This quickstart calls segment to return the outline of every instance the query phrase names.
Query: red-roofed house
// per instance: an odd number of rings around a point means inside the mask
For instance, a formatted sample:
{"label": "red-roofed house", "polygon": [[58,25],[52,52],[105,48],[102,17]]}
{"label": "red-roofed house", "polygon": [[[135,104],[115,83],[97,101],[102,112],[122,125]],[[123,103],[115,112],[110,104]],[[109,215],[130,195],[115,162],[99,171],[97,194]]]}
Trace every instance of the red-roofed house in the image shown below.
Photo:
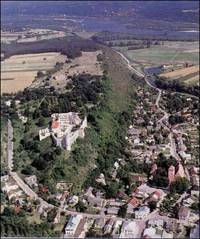
{"label": "red-roofed house", "polygon": [[149,200],[152,201],[156,201],[160,200],[161,196],[161,193],[159,191],[155,191],[155,193],[154,191],[152,195],[151,195]]}
{"label": "red-roofed house", "polygon": [[134,209],[140,205],[140,201],[136,198],[134,197],[129,201],[127,209],[127,214],[132,214],[133,213],[133,209]]}
{"label": "red-roofed house", "polygon": [[185,177],[184,169],[181,163],[179,163],[177,173],[176,171],[175,177]]}
{"label": "red-roofed house", "polygon": [[58,120],[53,120],[55,121],[52,121],[51,127],[52,129],[56,129],[60,127],[60,124]]}
{"label": "red-roofed house", "polygon": [[135,209],[139,204],[139,200],[137,198],[133,197],[129,202],[129,204],[131,204]]}

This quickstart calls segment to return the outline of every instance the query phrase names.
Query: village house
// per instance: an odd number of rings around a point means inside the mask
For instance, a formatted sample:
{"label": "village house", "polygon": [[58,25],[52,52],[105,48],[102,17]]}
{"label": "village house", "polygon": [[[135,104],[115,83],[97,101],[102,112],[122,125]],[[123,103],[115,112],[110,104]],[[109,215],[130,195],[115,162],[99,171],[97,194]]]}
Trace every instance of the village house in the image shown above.
{"label": "village house", "polygon": [[35,175],[31,175],[33,176],[25,177],[24,179],[27,184],[31,187],[37,187],[38,186],[37,181],[37,177]]}
{"label": "village house", "polygon": [[164,226],[164,221],[161,219],[151,219],[149,220],[148,221],[148,226],[152,227],[156,227],[163,228]]}
{"label": "village house", "polygon": [[107,214],[110,215],[118,215],[119,207],[109,207],[107,210]]}
{"label": "village house", "polygon": [[111,218],[111,219],[108,220],[105,225],[103,229],[103,232],[105,235],[111,233],[113,226],[115,222],[115,220]]}
{"label": "village house", "polygon": [[154,238],[161,238],[162,232],[162,230],[156,230],[156,228],[152,227],[147,227],[149,228],[145,228],[143,232],[143,239]]}
{"label": "village house", "polygon": [[121,231],[119,238],[138,238],[138,236],[139,228],[135,221],[127,220],[128,221],[124,221],[122,226]]}
{"label": "village house", "polygon": [[68,203],[69,205],[73,207],[74,206],[78,203],[79,199],[79,197],[75,195],[73,195],[73,196],[69,198]]}
{"label": "village house", "polygon": [[5,176],[1,176],[1,183],[6,182],[9,180],[9,175],[3,175]]}
{"label": "village house", "polygon": [[148,200],[149,201],[156,201],[156,202],[160,200],[162,195],[160,191],[156,190],[158,191],[153,192],[150,196]]}
{"label": "village house", "polygon": [[186,207],[189,207],[195,202],[190,196],[186,198],[182,201],[182,205]]}
{"label": "village house", "polygon": [[138,209],[140,210],[135,211],[135,218],[138,219],[142,219],[148,216],[150,212],[150,208],[146,206],[143,206]]}
{"label": "village house", "polygon": [[49,128],[39,130],[39,137],[40,141],[50,136],[51,135],[53,140],[56,145],[60,147],[70,151],[73,143],[75,142],[78,137],[84,138],[85,135],[84,130],[87,126],[87,120],[86,116],[82,121],[76,112],[70,112],[68,113],[52,114],[51,117],[52,118],[51,127]]}
{"label": "village house", "polygon": [[73,238],[75,234],[77,228],[79,224],[83,218],[83,216],[81,215],[73,215],[75,216],[71,216],[64,230],[64,238]]}
{"label": "village house", "polygon": [[179,151],[178,153],[183,160],[187,161],[187,162],[191,160],[192,158],[191,154],[187,153],[186,153],[183,151]]}
{"label": "village house", "polygon": [[111,236],[114,238],[118,238],[120,233],[120,229],[122,225],[123,221],[119,220],[116,220],[114,224],[113,229]]}
{"label": "village house", "polygon": [[133,214],[135,208],[137,208],[140,204],[140,202],[137,198],[133,197],[129,202],[127,205],[127,214]]}

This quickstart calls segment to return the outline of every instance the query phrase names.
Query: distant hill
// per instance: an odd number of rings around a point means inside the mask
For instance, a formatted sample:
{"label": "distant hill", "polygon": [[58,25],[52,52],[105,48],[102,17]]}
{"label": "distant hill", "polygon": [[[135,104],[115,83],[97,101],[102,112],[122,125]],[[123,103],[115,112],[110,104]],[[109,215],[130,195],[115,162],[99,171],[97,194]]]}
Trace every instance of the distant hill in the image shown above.
{"label": "distant hill", "polygon": [[106,16],[118,14],[137,14],[146,18],[160,20],[174,21],[185,22],[192,22],[197,23],[199,18],[199,1],[123,1],[125,2],[119,1],[66,1],[67,2],[59,1],[37,1],[37,3],[33,1],[1,1],[1,8],[2,18],[6,15],[21,14],[43,15],[62,14],[77,16]]}

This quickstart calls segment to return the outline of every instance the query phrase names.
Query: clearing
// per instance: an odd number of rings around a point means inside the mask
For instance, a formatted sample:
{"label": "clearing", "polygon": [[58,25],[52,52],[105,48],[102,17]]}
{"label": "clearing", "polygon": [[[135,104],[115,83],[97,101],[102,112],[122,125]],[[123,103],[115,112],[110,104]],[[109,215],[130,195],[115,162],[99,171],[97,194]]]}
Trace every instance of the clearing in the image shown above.
{"label": "clearing", "polygon": [[103,73],[102,67],[100,62],[98,62],[97,56],[103,52],[99,50],[98,51],[90,52],[82,52],[82,56],[72,59],[67,63],[65,63],[61,69],[53,74],[50,81],[49,82],[49,86],[53,86],[57,89],[64,89],[68,81],[66,79],[71,77],[76,74],[76,75],[81,74],[100,75],[104,74]]}

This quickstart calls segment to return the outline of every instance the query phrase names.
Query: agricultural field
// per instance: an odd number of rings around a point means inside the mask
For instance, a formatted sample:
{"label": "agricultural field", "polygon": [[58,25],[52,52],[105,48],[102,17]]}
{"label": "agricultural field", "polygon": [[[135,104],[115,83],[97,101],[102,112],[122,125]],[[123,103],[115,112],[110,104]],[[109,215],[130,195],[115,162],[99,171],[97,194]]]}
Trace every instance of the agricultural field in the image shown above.
{"label": "agricultural field", "polygon": [[65,37],[66,35],[66,33],[62,31],[55,31],[47,29],[31,29],[29,30],[17,32],[1,31],[1,43],[8,44],[9,44],[12,42],[23,43],[30,42],[34,42],[48,39]]}
{"label": "agricultural field", "polygon": [[67,58],[67,57],[59,53],[54,52],[50,52],[48,53],[32,54],[16,55],[9,58],[1,62],[1,92],[3,93],[7,93],[16,92],[25,88],[31,85],[31,84],[34,80],[36,76],[38,71],[45,71],[50,70],[54,68],[57,62],[65,62]]}
{"label": "agricultural field", "polygon": [[145,65],[146,64],[156,65],[157,64],[174,64],[183,63],[187,62],[193,64],[198,64],[199,62],[199,49],[198,42],[172,42],[166,41],[165,40],[164,45],[154,45],[148,48],[133,50],[128,50],[128,47],[115,47],[115,49],[120,51],[126,55],[130,60],[139,62]]}
{"label": "agricultural field", "polygon": [[173,71],[165,73],[159,75],[161,78],[170,80],[174,80],[176,79],[184,82],[184,83],[192,85],[199,84],[199,66],[190,66],[192,67],[187,67]]}

